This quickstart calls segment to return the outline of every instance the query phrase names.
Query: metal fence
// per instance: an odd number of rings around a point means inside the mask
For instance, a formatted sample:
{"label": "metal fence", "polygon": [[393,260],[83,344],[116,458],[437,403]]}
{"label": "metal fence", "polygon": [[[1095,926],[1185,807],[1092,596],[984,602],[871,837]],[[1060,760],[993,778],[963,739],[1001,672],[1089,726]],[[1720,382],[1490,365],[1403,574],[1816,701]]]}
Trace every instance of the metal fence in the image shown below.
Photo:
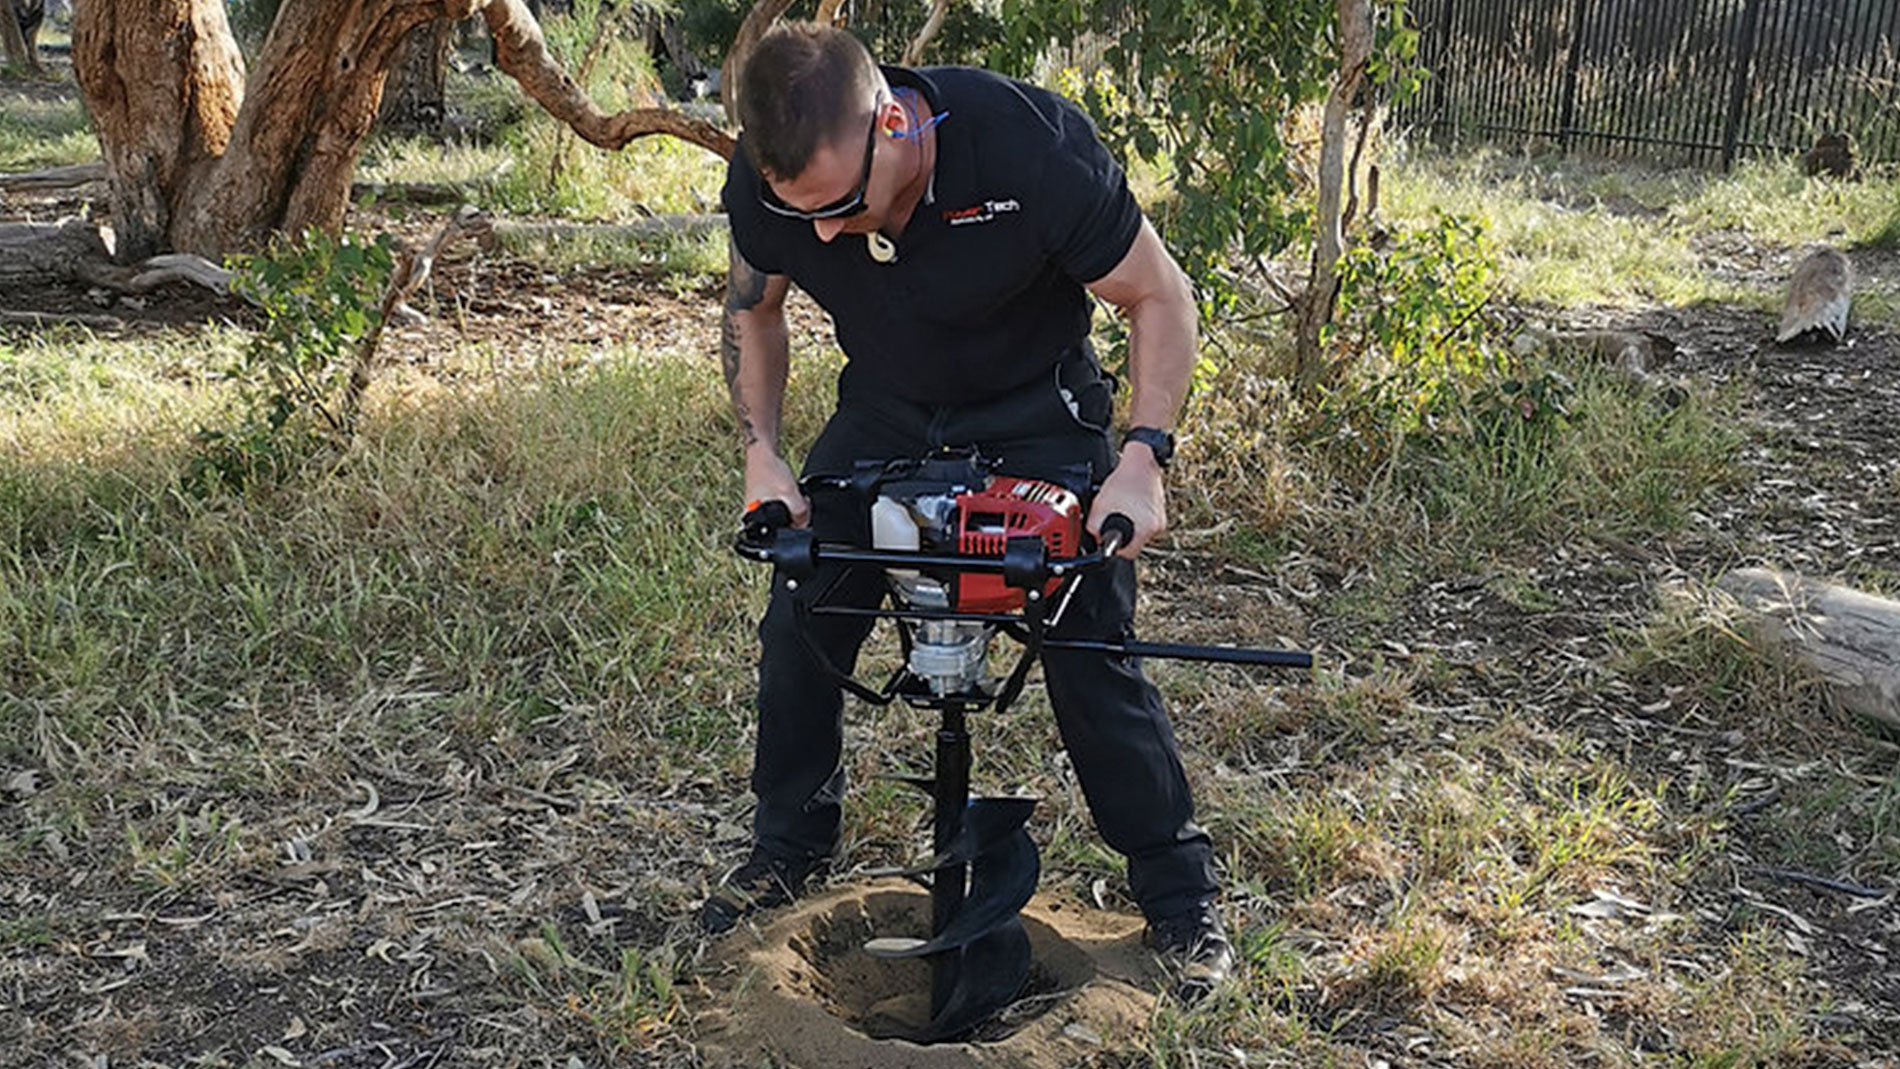
{"label": "metal fence", "polygon": [[1862,160],[1900,160],[1900,0],[1411,0],[1410,8],[1420,32],[1420,63],[1432,73],[1419,93],[1397,110],[1400,123],[1458,138],[1548,140],[1559,147],[1727,166],[1744,154],[1804,150],[1823,132],[1843,132],[1852,137]]}

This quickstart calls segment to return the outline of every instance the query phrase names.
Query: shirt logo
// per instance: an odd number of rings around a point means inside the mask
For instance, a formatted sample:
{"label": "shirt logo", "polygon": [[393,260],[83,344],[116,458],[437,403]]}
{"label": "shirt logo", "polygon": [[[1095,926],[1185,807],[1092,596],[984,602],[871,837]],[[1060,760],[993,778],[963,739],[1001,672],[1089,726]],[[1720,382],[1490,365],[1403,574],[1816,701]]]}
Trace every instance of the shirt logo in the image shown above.
{"label": "shirt logo", "polygon": [[1021,211],[1019,201],[1012,199],[1000,201],[988,201],[961,209],[947,210],[942,213],[942,218],[952,227],[992,222],[999,214],[1014,213]]}

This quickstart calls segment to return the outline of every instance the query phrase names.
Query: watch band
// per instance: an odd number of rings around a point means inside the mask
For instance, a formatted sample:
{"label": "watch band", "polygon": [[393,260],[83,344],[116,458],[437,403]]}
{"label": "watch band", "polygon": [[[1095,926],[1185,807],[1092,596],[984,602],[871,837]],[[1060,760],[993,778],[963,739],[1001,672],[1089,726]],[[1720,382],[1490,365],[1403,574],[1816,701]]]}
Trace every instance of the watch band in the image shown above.
{"label": "watch band", "polygon": [[1129,429],[1123,436],[1124,445],[1131,441],[1140,443],[1148,447],[1158,465],[1166,469],[1172,459],[1175,451],[1175,439],[1172,433],[1158,428],[1147,426],[1137,426]]}

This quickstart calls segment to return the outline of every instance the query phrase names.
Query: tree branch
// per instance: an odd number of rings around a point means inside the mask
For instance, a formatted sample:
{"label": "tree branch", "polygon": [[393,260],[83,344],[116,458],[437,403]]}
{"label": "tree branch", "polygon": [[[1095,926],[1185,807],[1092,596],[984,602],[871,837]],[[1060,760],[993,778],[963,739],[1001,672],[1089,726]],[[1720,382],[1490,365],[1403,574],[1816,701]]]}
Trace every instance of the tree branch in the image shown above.
{"label": "tree branch", "polygon": [[728,120],[737,124],[737,83],[739,75],[757,42],[780,16],[791,6],[793,0],[758,0],[741,26],[722,66],[721,83],[721,94]]}
{"label": "tree branch", "polygon": [[926,48],[943,26],[952,0],[934,0],[931,12],[926,22],[906,49],[902,62],[906,66],[915,66],[921,63]]}
{"label": "tree branch", "polygon": [[846,23],[843,14],[843,0],[821,0],[813,19],[817,24],[837,27],[841,27]]}
{"label": "tree branch", "polygon": [[639,137],[664,133],[730,158],[737,142],[714,124],[688,117],[669,108],[636,108],[613,115],[605,114],[559,66],[549,52],[540,27],[521,0],[490,0],[481,11],[495,45],[497,65],[512,77],[550,114],[568,125],[583,139],[603,149],[618,150]]}
{"label": "tree branch", "polygon": [[464,235],[483,236],[491,227],[491,220],[475,209],[465,204],[420,251],[405,255],[392,276],[381,303],[381,313],[376,323],[362,341],[341,401],[338,427],[346,438],[354,433],[361,410],[361,402],[375,370],[377,351],[384,328],[406,305],[407,300],[426,283],[436,258],[443,246],[451,240]]}

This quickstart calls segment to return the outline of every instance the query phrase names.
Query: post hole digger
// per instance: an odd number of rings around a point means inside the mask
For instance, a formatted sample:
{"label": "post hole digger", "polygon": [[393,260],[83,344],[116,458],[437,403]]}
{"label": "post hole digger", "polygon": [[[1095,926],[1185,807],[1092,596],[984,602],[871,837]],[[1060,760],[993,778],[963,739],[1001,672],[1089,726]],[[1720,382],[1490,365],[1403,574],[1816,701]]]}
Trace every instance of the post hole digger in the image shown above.
{"label": "post hole digger", "polygon": [[[902,662],[875,688],[829,660],[816,642],[806,641],[810,653],[844,689],[877,707],[897,701],[941,713],[932,775],[899,777],[931,794],[934,804],[932,855],[918,867],[885,872],[915,879],[931,890],[931,928],[927,936],[885,936],[865,944],[873,957],[926,959],[932,975],[929,1022],[904,1038],[929,1043],[961,1037],[1016,999],[1030,972],[1030,942],[1018,914],[1033,895],[1039,874],[1039,855],[1024,826],[1036,802],[1021,798],[970,798],[971,746],[968,713],[1007,710],[1022,693],[1030,665],[1045,651],[1068,650],[1282,668],[1311,668],[1310,653],[1054,635],[1078,586],[1106,567],[1133,530],[1125,516],[1108,517],[1101,546],[1085,547],[1082,488],[999,474],[996,463],[968,451],[912,460],[864,463],[848,477],[809,477],[800,485],[807,495],[844,495],[869,518],[869,546],[818,540],[809,529],[794,528],[784,502],[764,502],[748,512],[734,548],[744,557],[775,566],[790,585],[820,582],[822,565],[830,575],[823,588],[805,591],[797,606],[803,636],[814,616],[847,616],[894,622]],[[882,604],[868,607],[835,596],[845,577],[866,568],[881,573],[886,593]],[[1021,651],[1005,672],[992,675],[988,650],[998,633],[1017,641]]]}

